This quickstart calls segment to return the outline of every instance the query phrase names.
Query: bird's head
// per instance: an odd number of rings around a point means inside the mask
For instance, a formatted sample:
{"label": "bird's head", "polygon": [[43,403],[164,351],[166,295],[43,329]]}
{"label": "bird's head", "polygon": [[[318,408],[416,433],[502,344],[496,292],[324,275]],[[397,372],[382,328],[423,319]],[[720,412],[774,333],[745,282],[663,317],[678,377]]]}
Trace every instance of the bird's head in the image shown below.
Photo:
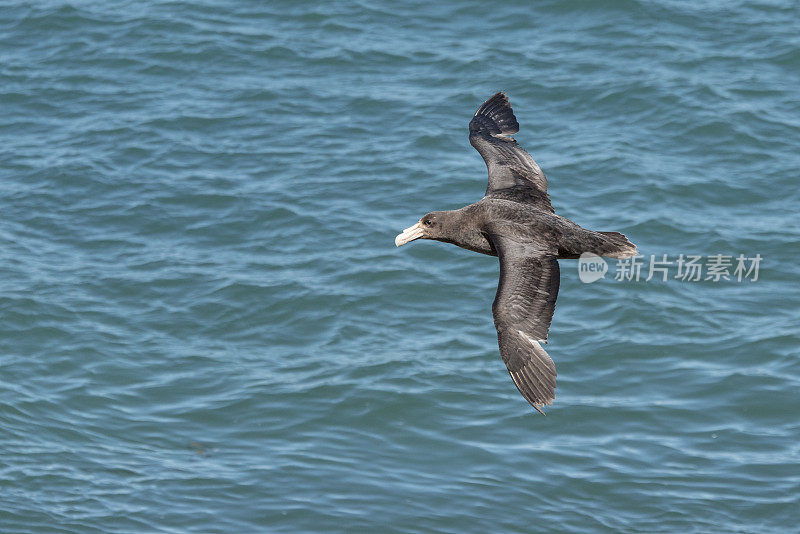
{"label": "bird's head", "polygon": [[400,234],[396,236],[395,243],[397,247],[417,239],[439,239],[445,235],[446,226],[449,221],[450,217],[447,217],[447,212],[439,212],[430,212],[420,219],[418,223],[406,229]]}

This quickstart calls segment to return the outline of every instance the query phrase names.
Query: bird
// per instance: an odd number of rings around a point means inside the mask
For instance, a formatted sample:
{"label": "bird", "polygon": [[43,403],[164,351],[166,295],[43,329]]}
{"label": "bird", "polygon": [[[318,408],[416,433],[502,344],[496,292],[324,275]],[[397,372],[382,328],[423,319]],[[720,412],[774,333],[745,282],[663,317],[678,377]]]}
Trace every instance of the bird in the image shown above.
{"label": "bird", "polygon": [[546,343],[560,284],[559,259],[575,259],[586,253],[614,258],[629,258],[638,254],[636,246],[622,233],[589,230],[555,213],[550,201],[545,175],[533,158],[512,136],[519,132],[519,125],[506,95],[498,91],[480,106],[469,123],[469,141],[483,159],[488,170],[488,185],[482,200],[459,209],[427,213],[415,224],[396,236],[394,244],[398,247],[416,240],[434,240],[452,244],[471,251],[498,257],[500,269],[498,286],[492,307],[500,354],[517,389],[538,412],[544,415],[543,407],[554,402],[557,375],[554,363],[542,346]]}

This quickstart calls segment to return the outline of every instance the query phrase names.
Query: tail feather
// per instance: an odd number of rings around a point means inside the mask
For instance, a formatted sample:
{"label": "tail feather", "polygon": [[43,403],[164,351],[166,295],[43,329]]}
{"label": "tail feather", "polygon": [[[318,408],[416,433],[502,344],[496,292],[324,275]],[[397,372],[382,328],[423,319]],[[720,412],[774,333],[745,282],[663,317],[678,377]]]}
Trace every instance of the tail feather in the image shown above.
{"label": "tail feather", "polygon": [[631,242],[627,238],[624,234],[617,232],[596,232],[603,237],[603,241],[599,255],[620,259],[634,256],[638,254],[636,246]]}

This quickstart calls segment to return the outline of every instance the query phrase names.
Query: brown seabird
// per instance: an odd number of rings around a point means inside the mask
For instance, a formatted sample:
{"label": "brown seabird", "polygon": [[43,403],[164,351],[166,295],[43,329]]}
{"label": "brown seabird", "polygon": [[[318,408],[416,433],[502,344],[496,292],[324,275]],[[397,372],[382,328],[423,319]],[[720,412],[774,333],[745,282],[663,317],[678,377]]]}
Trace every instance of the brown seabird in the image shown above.
{"label": "brown seabird", "polygon": [[586,253],[615,258],[626,258],[637,254],[636,247],[622,233],[590,231],[554,213],[547,191],[545,175],[530,155],[511,136],[519,131],[519,125],[505,95],[499,92],[482,104],[469,123],[469,141],[485,161],[488,171],[488,185],[485,195],[480,201],[457,210],[430,212],[395,238],[397,247],[417,239],[430,239],[454,244],[472,251],[499,257],[500,279],[492,308],[501,356],[516,386],[525,399],[544,415],[540,405],[551,405],[555,397],[556,373],[554,363],[540,344],[546,342],[558,292],[560,277],[558,259],[575,259]]}

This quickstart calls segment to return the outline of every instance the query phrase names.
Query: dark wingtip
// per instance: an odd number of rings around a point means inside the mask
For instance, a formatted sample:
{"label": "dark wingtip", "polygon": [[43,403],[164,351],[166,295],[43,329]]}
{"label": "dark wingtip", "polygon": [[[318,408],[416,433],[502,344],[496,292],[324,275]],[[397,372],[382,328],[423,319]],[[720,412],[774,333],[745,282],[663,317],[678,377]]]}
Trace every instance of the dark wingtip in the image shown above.
{"label": "dark wingtip", "polygon": [[510,100],[508,96],[502,91],[498,91],[491,97],[485,101],[481,108],[485,109],[499,107],[500,109],[504,108],[508,108],[510,111]]}
{"label": "dark wingtip", "polygon": [[532,405],[538,412],[544,416],[546,416],[546,413],[536,404],[532,404]]}
{"label": "dark wingtip", "polygon": [[484,132],[491,135],[509,135],[519,132],[519,125],[509,103],[509,99],[504,92],[499,91],[482,104],[476,112],[470,124],[470,132]]}

